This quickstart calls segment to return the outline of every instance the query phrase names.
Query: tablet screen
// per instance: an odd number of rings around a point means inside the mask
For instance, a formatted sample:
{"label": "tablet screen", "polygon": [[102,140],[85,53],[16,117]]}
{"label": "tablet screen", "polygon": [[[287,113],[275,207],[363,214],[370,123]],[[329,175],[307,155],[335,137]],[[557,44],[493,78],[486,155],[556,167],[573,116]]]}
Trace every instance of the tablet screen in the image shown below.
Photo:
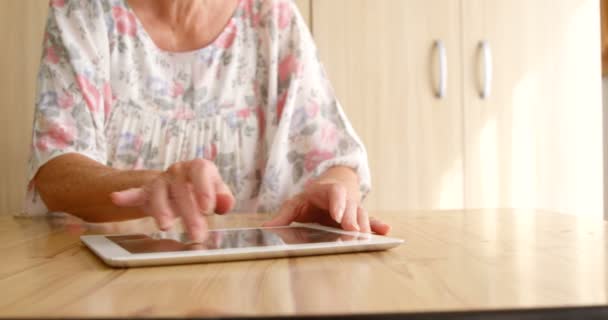
{"label": "tablet screen", "polygon": [[281,228],[262,229],[210,230],[204,243],[188,243],[187,234],[175,234],[171,237],[162,237],[158,234],[149,236],[141,234],[116,236],[107,236],[107,238],[132,254],[145,253],[172,252],[198,250],[215,250],[219,249],[273,246],[291,244],[303,244],[358,240],[369,239],[364,236],[356,236],[340,234],[327,231],[302,227],[279,227]]}

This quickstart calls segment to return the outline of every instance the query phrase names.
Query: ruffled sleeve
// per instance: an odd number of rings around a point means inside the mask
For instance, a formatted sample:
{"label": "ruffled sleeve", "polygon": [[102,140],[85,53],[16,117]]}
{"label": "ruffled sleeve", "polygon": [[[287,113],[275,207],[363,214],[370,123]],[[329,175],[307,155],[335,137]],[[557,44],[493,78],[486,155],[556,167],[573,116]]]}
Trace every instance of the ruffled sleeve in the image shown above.
{"label": "ruffled sleeve", "polygon": [[293,195],[301,191],[306,183],[324,172],[330,167],[340,165],[352,168],[358,175],[363,197],[369,191],[371,182],[366,152],[364,146],[349,122],[335,94],[331,84],[318,57],[317,50],[311,35],[295,4],[291,1],[272,1],[272,7],[268,9],[267,31],[275,49],[269,60],[276,63],[276,79],[271,79],[270,90],[275,90],[276,94],[275,99],[270,99],[268,112],[277,131],[268,130],[270,150],[270,160],[266,174],[270,181],[266,181],[266,185],[274,185],[280,199]]}
{"label": "ruffled sleeve", "polygon": [[109,55],[108,34],[101,1],[51,1],[43,43],[43,54],[38,76],[37,96],[34,117],[32,140],[32,149],[28,174],[29,186],[25,209],[26,213],[34,214],[44,208],[35,191],[35,177],[40,167],[55,157],[69,153],[78,153],[101,163],[106,163],[106,140],[104,132],[105,122],[111,107],[111,88],[109,84]]}

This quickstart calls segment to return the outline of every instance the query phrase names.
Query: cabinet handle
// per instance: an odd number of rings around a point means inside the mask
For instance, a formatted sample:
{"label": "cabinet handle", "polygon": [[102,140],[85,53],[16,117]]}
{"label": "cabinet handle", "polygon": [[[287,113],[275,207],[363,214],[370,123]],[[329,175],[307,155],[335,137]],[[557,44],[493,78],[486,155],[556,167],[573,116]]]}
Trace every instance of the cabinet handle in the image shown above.
{"label": "cabinet handle", "polygon": [[437,87],[436,92],[436,97],[440,99],[446,95],[447,87],[447,55],[445,46],[442,40],[435,40],[434,45],[435,49],[438,55],[439,67],[439,75]]}
{"label": "cabinet handle", "polygon": [[484,40],[479,43],[479,47],[482,53],[483,59],[484,68],[483,73],[483,85],[482,90],[480,93],[480,99],[486,99],[490,97],[491,92],[493,77],[493,68],[492,53],[490,45],[488,41]]}

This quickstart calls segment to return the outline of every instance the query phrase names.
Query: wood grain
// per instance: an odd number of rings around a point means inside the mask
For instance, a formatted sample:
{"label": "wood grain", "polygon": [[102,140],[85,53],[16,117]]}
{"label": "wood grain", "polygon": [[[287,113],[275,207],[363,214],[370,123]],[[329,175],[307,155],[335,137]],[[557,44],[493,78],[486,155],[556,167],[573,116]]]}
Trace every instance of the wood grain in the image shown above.
{"label": "wood grain", "polygon": [[[574,214],[603,216],[603,172],[599,2],[595,0],[517,0],[501,1],[467,0],[463,2],[463,65],[465,156],[465,208],[535,208]],[[481,40],[487,40],[492,48],[494,73],[491,96],[487,99],[480,99],[480,73],[482,57],[478,46]]]}
{"label": "wood grain", "polygon": [[602,76],[608,76],[608,0],[600,0],[601,20],[601,36],[602,42],[601,40],[602,60]]}
{"label": "wood grain", "polygon": [[0,10],[0,41],[2,41],[2,50],[0,50],[0,122],[0,145],[3,154],[0,158],[0,213],[20,211],[25,192],[26,182],[26,167],[29,155],[35,95],[36,75],[40,59],[43,31],[46,20],[48,1],[33,0],[11,1],[2,1],[2,10]]}
{"label": "wood grain", "polygon": [[[313,28],[321,59],[349,119],[366,146],[371,169],[373,190],[365,204],[370,210],[451,209],[463,207],[463,173],[461,60],[460,55],[460,1],[432,0],[317,0],[313,3]],[[438,70],[433,70],[433,65],[438,59],[433,47],[435,40],[442,40],[446,45],[448,66],[447,95],[441,99],[434,97]]]}
{"label": "wood grain", "polygon": [[[406,243],[392,250],[381,252],[251,261],[127,269],[114,269],[106,266],[79,242],[78,236],[84,233],[149,232],[155,229],[149,220],[139,220],[121,224],[87,225],[76,220],[51,218],[31,219],[0,217],[0,250],[4,255],[0,270],[0,312],[5,317],[165,316],[290,315],[337,314],[542,307],[551,306],[576,306],[607,303],[606,258],[607,225],[601,220],[539,211],[507,210],[471,210],[467,211],[384,212],[376,214],[393,225],[392,236],[403,238]],[[216,227],[260,225],[269,215],[235,215],[211,218],[211,224]]]}

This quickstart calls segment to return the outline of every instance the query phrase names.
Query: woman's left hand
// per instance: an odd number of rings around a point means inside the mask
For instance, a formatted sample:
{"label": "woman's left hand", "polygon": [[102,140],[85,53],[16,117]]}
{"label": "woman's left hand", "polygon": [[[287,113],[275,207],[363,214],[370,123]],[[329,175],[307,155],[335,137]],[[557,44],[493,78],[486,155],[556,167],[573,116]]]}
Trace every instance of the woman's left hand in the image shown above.
{"label": "woman's left hand", "polygon": [[282,226],[288,225],[292,222],[313,223],[319,223],[327,226],[339,228],[349,231],[358,231],[368,233],[372,232],[383,235],[387,234],[390,230],[390,226],[374,218],[369,218],[367,211],[360,206],[359,196],[352,194],[344,183],[336,179],[323,179],[312,183],[307,186],[303,192],[284,202],[277,216],[264,224],[265,227]]}

